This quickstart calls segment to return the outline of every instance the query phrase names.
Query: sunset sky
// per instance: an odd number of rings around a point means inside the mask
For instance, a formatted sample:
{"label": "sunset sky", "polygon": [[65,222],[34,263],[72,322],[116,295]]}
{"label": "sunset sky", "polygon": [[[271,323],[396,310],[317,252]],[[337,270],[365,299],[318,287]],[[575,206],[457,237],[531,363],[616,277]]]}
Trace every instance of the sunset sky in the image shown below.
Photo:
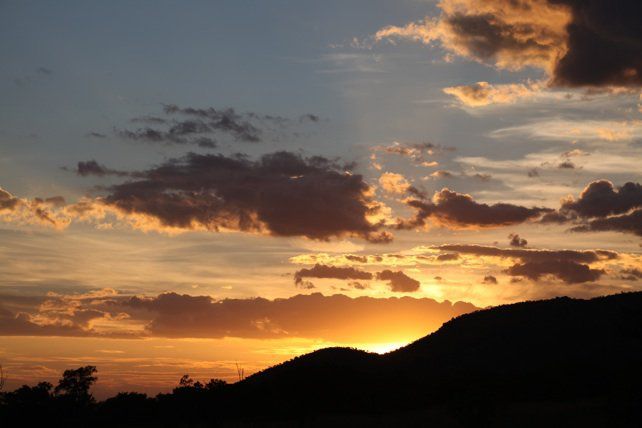
{"label": "sunset sky", "polygon": [[250,373],[314,349],[340,344],[384,353],[425,335],[455,316],[488,306],[560,296],[585,298],[642,289],[642,37],[635,2],[615,1],[619,8],[588,0],[469,0],[231,1],[54,2],[10,1],[0,2],[0,307],[0,360],[11,388],[41,380],[56,381],[62,370],[88,364],[98,365],[98,396],[125,390],[164,392],[185,372],[200,380],[237,378],[237,363]]}

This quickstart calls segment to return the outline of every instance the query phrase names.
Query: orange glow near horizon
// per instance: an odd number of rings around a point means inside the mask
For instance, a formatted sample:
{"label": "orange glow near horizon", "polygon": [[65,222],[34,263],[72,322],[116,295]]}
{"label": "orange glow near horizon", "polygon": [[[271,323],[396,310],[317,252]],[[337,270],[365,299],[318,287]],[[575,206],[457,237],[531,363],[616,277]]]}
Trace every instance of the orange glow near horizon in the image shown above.
{"label": "orange glow near horizon", "polygon": [[411,341],[385,343],[353,344],[328,342],[317,340],[297,338],[279,339],[148,339],[140,340],[50,337],[0,337],[0,357],[7,381],[6,389],[11,390],[25,384],[32,385],[44,380],[55,384],[64,370],[84,365],[97,365],[99,380],[94,388],[95,395],[102,399],[124,391],[134,391],[154,394],[171,390],[183,374],[190,374],[194,379],[205,381],[216,377],[231,383],[237,381],[236,363],[243,367],[246,376],[295,357],[318,349],[335,346],[346,346],[382,354],[403,346]]}

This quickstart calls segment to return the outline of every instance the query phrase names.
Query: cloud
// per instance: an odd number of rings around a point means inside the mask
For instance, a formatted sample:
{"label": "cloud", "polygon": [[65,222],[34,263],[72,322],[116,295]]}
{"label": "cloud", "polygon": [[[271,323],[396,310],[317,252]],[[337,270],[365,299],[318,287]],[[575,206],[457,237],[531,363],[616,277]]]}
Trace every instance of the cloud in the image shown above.
{"label": "cloud", "polygon": [[508,275],[528,278],[535,281],[539,280],[544,276],[553,276],[568,284],[580,283],[598,280],[606,272],[602,269],[592,269],[589,264],[603,261],[612,260],[619,256],[616,252],[601,250],[586,250],[582,251],[570,250],[519,249],[515,248],[505,249],[496,247],[473,245],[441,245],[433,248],[444,251],[481,256],[518,259],[520,261],[503,271]]}
{"label": "cloud", "polygon": [[451,317],[477,309],[472,305],[464,303],[437,302],[426,298],[376,298],[368,297],[350,298],[344,295],[325,296],[319,293],[272,300],[257,298],[215,300],[208,296],[191,296],[165,292],[155,297],[133,297],[113,299],[111,303],[105,302],[104,306],[116,312],[123,312],[129,315],[128,322],[144,322],[146,335],[166,337],[196,337],[207,338],[236,337],[266,339],[271,338],[294,337],[312,338],[339,341],[377,341],[398,340],[399,335],[419,336],[437,328]]}
{"label": "cloud", "polygon": [[509,248],[501,248],[492,246],[488,246],[467,244],[446,244],[433,247],[430,247],[437,250],[463,254],[471,254],[479,256],[497,257],[504,258],[516,258],[525,261],[547,262],[562,259],[585,263],[591,263],[603,260],[610,260],[618,258],[618,253],[612,251],[602,250],[559,250],[537,249]]}
{"label": "cloud", "polygon": [[341,267],[316,264],[315,266],[309,269],[300,269],[294,273],[295,284],[300,285],[304,283],[304,278],[319,278],[347,280],[349,279],[360,280],[369,280],[374,277],[371,273],[363,271],[350,267]]}
{"label": "cloud", "polygon": [[440,261],[449,261],[458,260],[459,258],[459,254],[455,253],[443,253],[445,254],[440,254],[437,256],[437,260]]}
{"label": "cloud", "polygon": [[447,170],[437,170],[430,174],[431,179],[432,178],[441,179],[447,179],[454,178],[454,174],[451,172]]}
{"label": "cloud", "polygon": [[160,131],[152,128],[147,127],[145,128],[140,128],[134,131],[126,130],[120,130],[116,133],[122,138],[137,141],[156,143],[179,144],[193,144],[205,148],[213,148],[217,147],[217,141],[208,137],[202,137],[191,139],[183,137],[184,134],[180,134]]}
{"label": "cloud", "polygon": [[454,148],[439,145],[427,142],[419,143],[402,143],[395,141],[386,146],[373,146],[372,151],[379,152],[406,157],[416,160],[423,160],[424,156],[429,156],[455,150]]}
{"label": "cloud", "polygon": [[574,169],[576,168],[575,164],[571,161],[570,160],[566,160],[558,164],[557,168],[560,169]]}
{"label": "cloud", "polygon": [[621,277],[620,278],[625,280],[634,281],[642,280],[642,270],[641,270],[637,268],[625,268],[627,269],[622,269],[620,273]]}
{"label": "cloud", "polygon": [[93,131],[86,134],[87,137],[94,138],[102,139],[107,138],[107,135],[103,134],[104,133],[94,132]]}
{"label": "cloud", "polygon": [[505,203],[488,204],[475,202],[470,195],[458,193],[445,188],[435,193],[432,200],[418,199],[407,199],[406,204],[417,211],[415,217],[409,220],[400,220],[398,227],[402,229],[407,229],[424,226],[429,220],[440,226],[457,229],[498,227],[518,224],[535,219],[552,210],[544,208],[533,207],[531,208]]}
{"label": "cloud", "polygon": [[321,118],[312,114],[304,114],[295,119],[278,116],[260,114],[252,112],[238,112],[232,108],[219,109],[211,107],[205,108],[183,107],[172,104],[168,104],[163,107],[164,117],[154,116],[143,116],[132,119],[132,123],[139,123],[147,125],[133,130],[124,129],[116,130],[116,134],[122,138],[141,142],[187,145],[195,145],[205,148],[214,148],[218,146],[217,137],[222,136],[228,137],[235,141],[250,143],[257,143],[263,141],[266,135],[274,131],[283,132],[287,127],[300,126],[310,123],[318,123]]}
{"label": "cloud", "polygon": [[41,324],[34,322],[33,317],[27,313],[22,312],[14,313],[0,305],[0,335],[37,336],[84,336],[88,334],[82,329],[76,326],[70,324],[58,323]]}
{"label": "cloud", "polygon": [[111,227],[117,222],[142,230],[175,233],[191,230],[208,231],[239,231],[285,237],[305,237],[322,241],[338,237],[359,237],[375,243],[384,243],[392,240],[392,234],[383,229],[382,204],[373,199],[373,190],[361,176],[350,171],[353,166],[319,156],[307,157],[283,151],[264,155],[254,161],[243,155],[203,155],[191,153],[179,159],[171,159],[149,170],[126,172],[110,169],[94,161],[81,162],[76,171],[82,175],[110,175],[129,176],[130,180],[100,189],[106,193],[103,197],[84,198],[73,204],[55,207],[52,199],[35,199],[30,201],[16,198],[4,190],[0,191],[0,219],[8,222],[29,223],[47,223],[58,228],[64,228],[74,221],[93,222],[99,227]]}
{"label": "cloud", "polygon": [[482,283],[487,284],[494,285],[498,284],[498,281],[496,277],[492,275],[486,275],[483,279]]}
{"label": "cloud", "polygon": [[125,176],[129,176],[130,173],[123,171],[116,170],[108,168],[105,166],[100,164],[94,160],[87,161],[81,161],[77,163],[77,166],[75,171],[77,175],[85,177],[88,176],[98,176],[100,177],[108,175]]}
{"label": "cloud", "polygon": [[377,279],[385,281],[388,281],[391,291],[398,292],[411,292],[418,291],[420,287],[420,282],[408,276],[399,270],[395,272],[387,269],[377,273]]}
{"label": "cloud", "polygon": [[163,227],[187,230],[200,229],[213,231],[232,230],[270,234],[276,236],[302,236],[321,240],[344,236],[358,236],[373,242],[388,242],[391,238],[390,234],[379,230],[381,225],[369,222],[369,217],[378,213],[379,206],[371,197],[370,188],[362,176],[345,171],[349,166],[341,165],[320,156],[307,158],[288,152],[274,152],[253,161],[244,156],[202,155],[192,153],[180,159],[173,159],[155,168],[137,173],[140,178],[109,187],[109,194],[102,199],[103,204],[127,215],[142,215],[158,222]]}
{"label": "cloud", "polygon": [[388,192],[393,193],[402,194],[406,192],[410,186],[410,184],[406,178],[401,174],[386,172],[381,175],[379,179],[379,183],[384,190]]}
{"label": "cloud", "polygon": [[152,296],[134,296],[121,294],[109,288],[80,294],[51,294],[34,296],[0,294],[0,335],[61,336],[135,338],[140,337],[203,338],[233,337],[263,339],[286,338],[306,338],[353,343],[398,341],[400,337],[412,339],[433,331],[452,318],[478,309],[470,303],[445,301],[441,303],[428,298],[397,297],[381,298],[365,297],[351,298],[340,294],[327,296],[317,293],[275,299],[251,298],[217,300],[209,296],[194,296],[170,292]]}
{"label": "cloud", "polygon": [[587,265],[568,260],[551,260],[544,262],[532,262],[518,263],[512,266],[505,271],[508,274],[514,276],[523,276],[533,280],[537,280],[544,275],[552,275],[569,284],[586,282],[598,280],[606,272],[601,269],[592,269]]}
{"label": "cloud", "polygon": [[517,101],[537,95],[542,88],[541,83],[515,84],[501,84],[493,85],[483,81],[470,85],[463,85],[444,88],[442,92],[454,96],[462,104],[469,107],[482,107],[494,104],[511,104]]}
{"label": "cloud", "polygon": [[127,318],[127,314],[119,313],[110,313],[99,306],[117,295],[114,289],[104,289],[82,294],[64,295],[51,292],[44,296],[28,296],[4,295],[0,296],[0,335],[41,336],[78,336],[131,337],[133,332],[124,330],[116,333],[112,331],[102,331],[94,328],[94,322],[99,319],[105,324],[112,322],[117,322]]}
{"label": "cloud", "polygon": [[[295,272],[295,284],[300,287],[312,289],[313,285],[306,282],[303,278],[320,278],[346,280],[371,280],[375,278],[383,281],[387,281],[392,292],[413,292],[419,290],[420,282],[411,278],[400,271],[394,272],[390,270],[385,270],[374,274],[351,267],[343,267],[317,264],[309,269],[301,269]],[[352,286],[357,289],[365,289],[363,283],[351,282]]]}
{"label": "cloud", "polygon": [[601,231],[614,231],[634,234],[642,237],[642,186],[638,183],[628,182],[618,188],[608,180],[597,180],[586,186],[577,199],[570,197],[562,201],[561,206],[558,212],[544,217],[543,222],[572,222],[581,223],[570,230],[578,232]]}
{"label": "cloud", "polygon": [[508,237],[510,240],[509,244],[513,247],[526,247],[528,243],[529,242],[525,239],[521,238],[518,234],[514,234],[510,233]]}
{"label": "cloud", "polygon": [[378,40],[406,39],[430,45],[437,42],[448,52],[502,69],[514,71],[532,67],[544,70],[553,85],[564,86],[639,86],[642,82],[642,60],[639,54],[642,32],[637,18],[642,12],[642,4],[636,0],[621,0],[616,6],[601,0],[493,0],[480,2],[475,0],[444,0],[437,4],[441,11],[441,16],[410,23],[404,26],[389,26],[378,31],[374,37]]}
{"label": "cloud", "polygon": [[613,120],[580,120],[552,119],[550,120],[536,121],[522,125],[503,128],[493,131],[490,136],[497,138],[513,138],[524,136],[544,140],[561,141],[568,140],[578,142],[614,141],[630,142],[642,138],[642,121],[638,120],[619,121]]}
{"label": "cloud", "polygon": [[38,198],[30,199],[18,198],[0,187],[0,220],[7,222],[12,222],[20,224],[30,224],[43,225],[61,229],[65,227],[69,224],[69,220],[63,216],[58,215],[53,209],[65,203],[61,196],[57,196],[46,198]]}
{"label": "cloud", "polygon": [[436,166],[440,163],[432,159],[436,156],[439,156],[446,152],[451,152],[456,149],[453,148],[427,142],[417,143],[403,143],[395,141],[388,145],[379,145],[371,148],[372,153],[370,157],[373,167],[377,170],[381,170],[382,166],[378,161],[378,154],[398,156],[406,158],[419,165],[430,167]]}
{"label": "cloud", "polygon": [[598,231],[596,232],[612,231],[626,233],[631,233],[642,237],[642,209],[638,209],[626,214],[591,220],[584,224],[573,227],[571,230],[575,232],[585,232]]}
{"label": "cloud", "polygon": [[626,213],[634,208],[642,207],[642,186],[638,183],[628,182],[617,189],[612,182],[605,180],[599,180],[592,182],[586,186],[580,194],[578,199],[571,198],[562,202],[560,210],[563,212],[571,212],[580,217],[586,218],[599,217],[605,217],[609,215]]}
{"label": "cloud", "polygon": [[393,38],[407,39],[427,44],[440,43],[444,49],[455,54],[481,62],[492,64],[503,69],[518,70],[528,66],[553,70],[556,59],[562,55],[566,49],[566,25],[571,21],[572,16],[568,8],[549,4],[543,0],[513,2],[509,0],[496,0],[481,2],[470,0],[444,0],[437,5],[443,11],[439,18],[430,18],[401,27],[386,27],[377,32],[375,36],[378,40]]}

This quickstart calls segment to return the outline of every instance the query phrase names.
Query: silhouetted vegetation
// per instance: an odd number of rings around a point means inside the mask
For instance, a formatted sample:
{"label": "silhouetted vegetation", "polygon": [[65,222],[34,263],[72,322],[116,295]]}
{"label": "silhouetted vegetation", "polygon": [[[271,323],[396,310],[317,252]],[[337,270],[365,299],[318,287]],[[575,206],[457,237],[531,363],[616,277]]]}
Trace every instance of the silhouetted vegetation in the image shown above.
{"label": "silhouetted vegetation", "polygon": [[0,394],[0,426],[136,427],[277,426],[337,426],[350,424],[364,426],[504,427],[641,427],[642,421],[642,293],[628,293],[585,301],[565,298],[508,305],[461,316],[447,323],[438,331],[404,348],[385,355],[379,355],[348,348],[327,348],[296,358],[231,384],[214,379],[204,384],[185,374],[171,393],[152,396],[132,392],[119,394],[99,403],[90,395],[90,388],[96,380],[96,367],[90,366],[65,371],[57,386],[44,382]]}

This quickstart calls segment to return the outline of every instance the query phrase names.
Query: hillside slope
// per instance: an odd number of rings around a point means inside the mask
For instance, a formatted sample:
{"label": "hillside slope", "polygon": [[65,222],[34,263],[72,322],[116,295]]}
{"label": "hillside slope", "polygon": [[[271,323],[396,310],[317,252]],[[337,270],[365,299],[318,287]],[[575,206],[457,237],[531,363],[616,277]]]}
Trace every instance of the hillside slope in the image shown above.
{"label": "hillside slope", "polygon": [[436,332],[394,352],[382,356],[345,348],[324,349],[292,360],[259,373],[236,385],[234,391],[239,402],[252,403],[250,413],[266,415],[337,413],[382,414],[421,411],[432,408],[465,408],[473,414],[526,403],[556,403],[574,408],[590,406],[582,412],[613,412],[625,414],[640,403],[640,383],[642,376],[642,293],[629,293],[587,300],[563,298],[501,306],[460,316],[447,323]]}

